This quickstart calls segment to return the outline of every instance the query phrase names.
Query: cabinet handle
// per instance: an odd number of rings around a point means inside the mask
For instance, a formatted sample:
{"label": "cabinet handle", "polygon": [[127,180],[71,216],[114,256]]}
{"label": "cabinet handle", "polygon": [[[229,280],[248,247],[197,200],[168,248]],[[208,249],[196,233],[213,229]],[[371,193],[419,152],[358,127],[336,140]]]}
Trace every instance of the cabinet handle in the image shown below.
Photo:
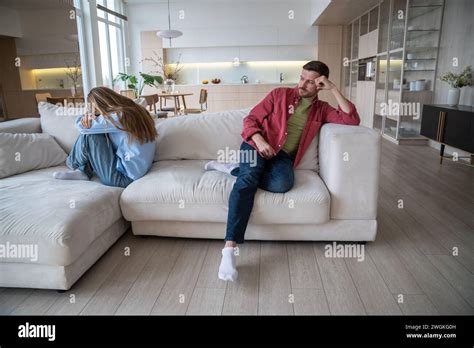
{"label": "cabinet handle", "polygon": [[441,112],[440,128],[439,141],[442,142],[444,141],[445,122],[446,118],[446,112]]}
{"label": "cabinet handle", "polygon": [[444,112],[440,111],[439,113],[438,120],[438,125],[437,130],[436,141],[440,141],[440,129],[442,114]]}

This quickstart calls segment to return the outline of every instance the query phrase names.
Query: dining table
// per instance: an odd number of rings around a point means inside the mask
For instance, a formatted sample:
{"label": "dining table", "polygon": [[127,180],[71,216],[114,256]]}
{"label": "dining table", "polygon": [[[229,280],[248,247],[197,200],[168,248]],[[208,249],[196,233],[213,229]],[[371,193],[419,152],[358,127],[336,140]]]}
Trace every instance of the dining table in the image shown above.
{"label": "dining table", "polygon": [[[186,104],[185,97],[193,95],[195,93],[188,93],[170,92],[172,93],[167,92],[165,93],[160,93],[158,94],[160,98],[160,109],[161,111],[163,107],[162,103],[163,99],[170,98],[172,98],[174,102],[174,114],[177,115],[179,110],[179,113],[187,114],[186,109],[187,109]],[[182,104],[181,106],[180,98],[181,98]]]}

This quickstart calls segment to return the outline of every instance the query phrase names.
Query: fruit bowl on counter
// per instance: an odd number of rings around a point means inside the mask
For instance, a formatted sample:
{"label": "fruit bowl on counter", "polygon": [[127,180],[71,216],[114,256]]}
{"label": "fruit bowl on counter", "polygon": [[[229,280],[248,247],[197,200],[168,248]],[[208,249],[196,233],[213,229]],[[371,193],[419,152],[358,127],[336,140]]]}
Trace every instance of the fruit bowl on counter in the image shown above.
{"label": "fruit bowl on counter", "polygon": [[211,80],[211,83],[216,84],[218,84],[222,81],[220,79],[216,78],[215,78]]}

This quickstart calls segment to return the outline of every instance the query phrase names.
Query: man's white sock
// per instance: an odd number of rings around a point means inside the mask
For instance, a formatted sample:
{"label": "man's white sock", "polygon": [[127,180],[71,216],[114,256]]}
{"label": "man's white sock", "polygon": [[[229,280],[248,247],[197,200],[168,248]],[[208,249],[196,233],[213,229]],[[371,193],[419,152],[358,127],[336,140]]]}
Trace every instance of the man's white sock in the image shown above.
{"label": "man's white sock", "polygon": [[219,279],[226,281],[233,281],[237,280],[238,274],[236,267],[236,261],[233,247],[226,247],[222,249],[222,258],[218,274]]}
{"label": "man's white sock", "polygon": [[207,163],[206,164],[204,168],[206,170],[215,170],[230,174],[232,170],[238,167],[239,167],[239,163],[234,162],[228,163],[216,161],[211,161]]}
{"label": "man's white sock", "polygon": [[77,169],[72,171],[68,171],[54,172],[52,176],[56,179],[65,180],[90,180],[87,175],[83,172]]}

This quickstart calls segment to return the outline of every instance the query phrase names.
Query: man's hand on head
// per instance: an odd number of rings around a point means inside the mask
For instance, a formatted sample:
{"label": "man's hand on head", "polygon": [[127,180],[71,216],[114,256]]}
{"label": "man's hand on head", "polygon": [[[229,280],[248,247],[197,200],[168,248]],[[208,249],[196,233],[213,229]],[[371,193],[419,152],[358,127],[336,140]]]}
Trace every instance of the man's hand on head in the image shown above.
{"label": "man's hand on head", "polygon": [[336,88],[335,84],[330,81],[326,76],[322,75],[321,75],[314,80],[318,90],[333,90]]}

